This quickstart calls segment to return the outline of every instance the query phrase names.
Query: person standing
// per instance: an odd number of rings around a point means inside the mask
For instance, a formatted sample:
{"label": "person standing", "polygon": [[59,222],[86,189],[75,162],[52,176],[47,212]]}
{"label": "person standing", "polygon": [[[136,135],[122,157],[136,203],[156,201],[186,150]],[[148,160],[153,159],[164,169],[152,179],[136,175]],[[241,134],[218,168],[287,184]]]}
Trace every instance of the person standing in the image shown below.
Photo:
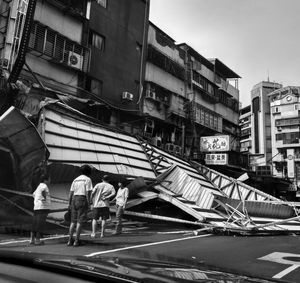
{"label": "person standing", "polygon": [[[80,246],[80,237],[82,225],[83,222],[86,221],[86,217],[89,206],[90,200],[90,196],[92,189],[92,182],[90,178],[91,174],[91,167],[88,165],[83,165],[81,168],[81,175],[76,178],[72,183],[70,191],[69,200],[69,207],[71,210],[71,223],[69,229],[69,237],[67,245]],[[76,227],[75,240],[72,238]]]}
{"label": "person standing", "polygon": [[51,204],[50,193],[48,187],[50,183],[50,178],[48,174],[43,174],[40,179],[41,182],[33,193],[34,201],[34,210],[32,227],[30,235],[30,245],[42,245],[45,243],[40,240],[41,234],[44,230],[45,225],[47,216],[50,210]]}
{"label": "person standing", "polygon": [[109,179],[107,175],[103,175],[102,182],[97,184],[96,185],[93,189],[91,197],[92,201],[93,209],[92,232],[91,237],[95,238],[96,234],[97,222],[100,218],[101,222],[101,237],[104,237],[105,228],[106,224],[106,220],[109,219],[110,214],[109,207],[109,199],[113,196],[115,195],[115,190],[113,186],[109,183]]}
{"label": "person standing", "polygon": [[115,198],[116,200],[116,225],[114,235],[116,235],[121,234],[122,230],[122,217],[124,213],[124,209],[125,209],[128,197],[129,192],[127,187],[124,187],[123,183],[119,181],[118,186],[119,188]]}

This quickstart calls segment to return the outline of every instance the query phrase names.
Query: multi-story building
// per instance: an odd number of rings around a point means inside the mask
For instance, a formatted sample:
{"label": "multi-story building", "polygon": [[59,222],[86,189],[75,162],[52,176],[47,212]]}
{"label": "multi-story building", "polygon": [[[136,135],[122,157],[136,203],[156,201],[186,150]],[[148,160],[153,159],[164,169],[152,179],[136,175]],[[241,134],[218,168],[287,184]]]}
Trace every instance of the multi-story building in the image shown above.
{"label": "multi-story building", "polygon": [[[88,14],[89,8],[88,1],[77,1],[73,0],[65,1],[61,0],[35,1],[1,1],[1,7],[6,6],[7,12],[2,20],[6,22],[5,30],[1,38],[2,43],[0,53],[2,65],[0,66],[7,71],[10,77],[9,82],[15,82],[17,78],[21,84],[19,94],[15,101],[16,105],[31,114],[36,114],[39,108],[39,103],[47,96],[58,98],[59,95],[62,100],[70,100],[72,96],[75,99],[83,96],[80,87],[80,83],[85,76],[89,69],[90,57],[90,51],[85,42],[84,37],[84,30],[85,24],[88,20]],[[10,80],[12,76],[17,76],[15,80]],[[22,55],[24,63],[20,63],[21,57]],[[33,15],[29,21],[30,15]]]}
{"label": "multi-story building", "polygon": [[240,151],[244,154],[251,154],[252,152],[252,143],[251,126],[252,128],[251,118],[252,114],[251,109],[251,105],[249,105],[245,107],[241,109],[240,108],[240,112],[239,123],[241,132],[240,137]]}
{"label": "multi-story building", "polygon": [[[144,74],[144,61],[148,26],[149,6],[149,1],[137,0],[119,1],[99,0],[95,1],[55,0],[8,1],[0,0],[1,14],[0,21],[3,25],[0,36],[0,48],[1,66],[11,74],[21,44],[21,38],[25,30],[30,30],[30,34],[24,67],[18,77],[30,91],[27,91],[26,100],[20,91],[17,104],[25,110],[31,112],[38,108],[40,100],[47,96],[64,100],[71,106],[112,126],[120,126],[121,122],[136,120],[140,113],[140,104]],[[29,2],[35,3],[33,21],[30,26],[24,27],[25,19],[28,14],[27,8]]]}
{"label": "multi-story building", "polygon": [[[148,33],[148,49],[145,79],[145,94],[143,104],[143,113],[150,115],[145,128],[150,139],[154,140],[156,144],[164,145],[168,149],[189,156],[191,152],[195,158],[199,154],[200,142],[200,137],[219,134],[226,134],[231,135],[234,152],[237,148],[239,131],[238,120],[239,91],[237,85],[238,75],[217,59],[208,60],[187,44],[181,44],[177,45],[173,39],[150,22]],[[234,80],[235,85],[230,84],[230,80]]]}
{"label": "multi-story building", "polygon": [[90,114],[102,121],[114,126],[120,126],[133,133],[140,123],[136,125],[132,122],[138,120],[141,111],[140,106],[144,76],[144,61],[146,53],[149,12],[149,1],[141,0],[128,0],[124,1],[108,0],[91,1],[90,19],[88,23],[88,43],[91,50],[91,60],[90,69],[85,84],[87,90],[91,92],[104,103],[90,110]]}
{"label": "multi-story building", "polygon": [[288,178],[293,181],[296,185],[300,186],[300,145],[299,141],[300,135],[300,120],[299,116],[300,104],[300,87],[289,86],[273,91],[269,95],[271,110],[272,146],[272,155],[273,175],[282,178]]}
{"label": "multi-story building", "polygon": [[251,130],[252,134],[252,153],[250,161],[250,165],[253,169],[258,170],[262,169],[265,170],[271,166],[272,160],[271,128],[270,113],[270,105],[268,95],[271,92],[282,87],[282,85],[274,82],[262,81],[254,86],[251,91],[252,111],[252,126]]}

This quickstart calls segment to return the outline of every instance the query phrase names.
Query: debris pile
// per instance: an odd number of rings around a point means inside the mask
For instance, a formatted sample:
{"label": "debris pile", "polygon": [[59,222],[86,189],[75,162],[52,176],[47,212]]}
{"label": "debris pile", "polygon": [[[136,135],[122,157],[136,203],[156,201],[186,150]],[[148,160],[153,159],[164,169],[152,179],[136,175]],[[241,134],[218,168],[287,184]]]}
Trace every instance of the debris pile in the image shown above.
{"label": "debris pile", "polygon": [[[51,193],[54,206],[52,216],[58,219],[66,209],[67,200],[71,181],[76,175],[79,167],[84,164],[90,164],[94,168],[92,178],[96,183],[105,174],[110,174],[112,181],[116,183],[120,180],[127,180],[130,197],[125,213],[130,217],[135,217],[193,225],[219,232],[225,231],[243,234],[300,232],[299,211],[297,204],[283,201],[249,186],[238,180],[224,175],[205,166],[193,162],[189,162],[153,146],[140,138],[128,134],[99,124],[96,120],[58,102],[43,105],[39,112],[38,122],[35,126],[19,111],[12,107],[0,117],[1,134],[0,139],[1,146],[0,155],[5,157],[9,162],[5,172],[10,171],[12,177],[18,185],[14,187],[5,187],[1,184],[1,194],[16,195],[24,199],[30,199],[31,193],[27,187],[22,187],[19,176],[31,176],[28,172],[41,163],[46,163],[52,179]],[[154,207],[161,205],[168,208],[159,210]],[[9,201],[20,207],[11,196]],[[24,206],[23,213],[29,213],[28,209]],[[13,127],[17,117],[18,127]],[[19,162],[21,154],[23,159]]]}

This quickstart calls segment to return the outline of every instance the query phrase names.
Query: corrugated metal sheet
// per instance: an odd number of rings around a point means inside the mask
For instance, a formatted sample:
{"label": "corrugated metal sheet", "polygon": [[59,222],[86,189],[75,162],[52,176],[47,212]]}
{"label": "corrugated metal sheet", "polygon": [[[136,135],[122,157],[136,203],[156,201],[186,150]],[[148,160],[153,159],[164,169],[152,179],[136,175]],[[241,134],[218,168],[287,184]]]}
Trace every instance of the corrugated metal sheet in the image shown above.
{"label": "corrugated metal sheet", "polygon": [[[213,185],[205,176],[200,173],[187,162],[182,159],[176,157],[166,152],[161,150],[162,149],[155,148],[158,154],[162,155],[167,160],[169,164],[177,165],[180,169],[184,170],[189,176],[196,180],[197,180],[198,183],[206,188],[211,188],[209,189],[215,190]],[[166,166],[168,165],[165,161],[161,163]]]}
{"label": "corrugated metal sheet", "polygon": [[16,185],[15,189],[18,190],[31,191],[31,184],[33,173],[36,168],[45,158],[48,153],[47,148],[41,137],[35,127],[20,111],[13,107],[10,107],[0,118],[0,142],[3,150],[9,152],[13,162],[12,169],[16,175],[15,176]]}
{"label": "corrugated metal sheet", "polygon": [[182,169],[178,166],[174,166],[170,171],[164,179],[166,182],[164,186],[168,189],[174,193],[182,196],[183,198],[195,203],[199,208],[204,209],[211,209],[213,202],[214,198],[214,194],[222,194],[211,187],[207,187],[203,185],[199,182],[199,178],[196,179],[190,176],[186,171]]}
{"label": "corrugated metal sheet", "polygon": [[[275,204],[270,202],[262,201],[244,201],[242,206],[240,200],[225,197],[221,196],[217,196],[216,198],[225,204],[228,204],[236,209],[242,213],[244,208],[247,212],[249,216],[265,217],[284,218],[290,218],[294,216],[295,216],[295,210],[291,206],[280,204]],[[224,210],[221,206],[219,209]]]}
{"label": "corrugated metal sheet", "polygon": [[98,170],[115,174],[119,174],[131,176],[141,176],[148,179],[154,179],[155,175],[147,158],[137,139],[129,135],[111,130],[83,119],[74,112],[64,108],[65,114],[55,109],[47,107],[43,109],[43,121],[42,125],[45,142],[50,150],[49,163],[61,163],[79,166],[83,164],[90,164]]}
{"label": "corrugated metal sheet", "polygon": [[205,166],[197,164],[198,170],[209,180],[225,194],[228,198],[252,201],[274,201],[283,203],[283,201],[263,192],[256,189],[237,180],[233,178],[227,176]]}

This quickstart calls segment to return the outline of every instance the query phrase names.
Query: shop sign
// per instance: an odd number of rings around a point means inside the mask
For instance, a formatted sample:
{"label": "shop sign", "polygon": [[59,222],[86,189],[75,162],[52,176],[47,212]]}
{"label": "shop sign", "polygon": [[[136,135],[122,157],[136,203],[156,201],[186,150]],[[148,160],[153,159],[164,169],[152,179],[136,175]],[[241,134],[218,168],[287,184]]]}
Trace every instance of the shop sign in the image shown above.
{"label": "shop sign", "polygon": [[228,163],[228,154],[224,153],[220,153],[218,154],[206,154],[205,157],[205,161],[207,165],[227,165]]}
{"label": "shop sign", "polygon": [[219,152],[229,151],[229,137],[228,135],[225,135],[221,136],[211,136],[201,137],[200,144],[200,150],[203,152],[212,152],[221,151]]}

